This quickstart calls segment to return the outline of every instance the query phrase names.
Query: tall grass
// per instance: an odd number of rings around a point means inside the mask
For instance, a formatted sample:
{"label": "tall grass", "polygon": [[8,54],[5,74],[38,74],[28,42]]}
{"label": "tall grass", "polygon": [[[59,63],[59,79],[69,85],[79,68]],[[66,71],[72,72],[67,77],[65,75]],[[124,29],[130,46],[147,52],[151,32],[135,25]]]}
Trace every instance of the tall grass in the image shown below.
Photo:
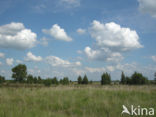
{"label": "tall grass", "polygon": [[121,113],[123,104],[128,106],[133,105],[145,107],[152,107],[156,110],[156,86],[120,86],[122,85],[116,86],[90,86],[79,85],[75,86],[68,86],[46,87],[38,87],[30,88],[20,87],[16,88],[8,87],[0,87],[0,117],[70,117],[118,117],[122,116]]}

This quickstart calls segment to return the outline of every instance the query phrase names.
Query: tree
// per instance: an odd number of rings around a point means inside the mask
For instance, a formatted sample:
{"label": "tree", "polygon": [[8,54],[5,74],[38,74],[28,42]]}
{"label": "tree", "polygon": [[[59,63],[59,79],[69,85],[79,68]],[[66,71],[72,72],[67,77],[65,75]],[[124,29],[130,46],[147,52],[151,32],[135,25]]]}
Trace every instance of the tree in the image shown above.
{"label": "tree", "polygon": [[33,77],[30,73],[27,77],[27,83],[28,83],[32,84],[33,82]]}
{"label": "tree", "polygon": [[64,85],[65,85],[69,84],[69,80],[68,77],[64,77],[64,78],[60,80],[60,83]]}
{"label": "tree", "polygon": [[122,70],[121,79],[120,83],[122,84],[126,84],[126,78],[123,71]]}
{"label": "tree", "polygon": [[83,79],[82,84],[88,84],[88,79],[86,75],[85,75]]}
{"label": "tree", "polygon": [[78,84],[82,84],[82,77],[80,75],[78,78]]}
{"label": "tree", "polygon": [[34,77],[33,79],[33,83],[35,83],[35,85],[38,81],[37,77]]}
{"label": "tree", "polygon": [[42,79],[39,75],[37,81],[39,84],[42,83]]}
{"label": "tree", "polygon": [[52,82],[51,83],[51,79],[47,78],[49,79],[45,79],[44,81],[44,85],[49,87],[50,86]]}
{"label": "tree", "polygon": [[52,80],[52,84],[54,84],[58,85],[59,83],[56,77],[55,76]]}
{"label": "tree", "polygon": [[111,82],[111,78],[110,73],[109,75],[106,71],[106,73],[103,73],[101,77],[101,85],[108,84],[112,83]]}
{"label": "tree", "polygon": [[134,74],[132,74],[131,79],[131,84],[139,84],[139,85],[143,84],[147,84],[148,83],[148,79],[140,73],[134,72]]}
{"label": "tree", "polygon": [[4,81],[5,83],[5,77],[0,75],[0,83],[1,85]]}
{"label": "tree", "polygon": [[12,78],[14,78],[14,80],[18,82],[22,82],[26,79],[27,73],[27,69],[26,65],[22,64],[20,64],[18,65],[13,68],[12,69],[13,75],[12,73]]}

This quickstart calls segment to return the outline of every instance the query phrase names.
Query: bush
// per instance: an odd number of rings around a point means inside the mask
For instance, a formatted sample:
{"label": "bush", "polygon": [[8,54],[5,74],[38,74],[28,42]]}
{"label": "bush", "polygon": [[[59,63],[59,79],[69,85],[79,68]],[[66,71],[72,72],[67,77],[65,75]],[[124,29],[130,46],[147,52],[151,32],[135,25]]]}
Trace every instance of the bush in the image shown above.
{"label": "bush", "polygon": [[45,87],[46,86],[50,86],[52,84],[51,79],[47,78],[49,79],[45,79],[44,82]]}
{"label": "bush", "polygon": [[101,85],[110,84],[111,82],[111,78],[110,73],[109,75],[106,71],[106,73],[103,73],[101,77]]}
{"label": "bush", "polygon": [[0,83],[1,85],[4,81],[5,83],[5,77],[0,75]]}

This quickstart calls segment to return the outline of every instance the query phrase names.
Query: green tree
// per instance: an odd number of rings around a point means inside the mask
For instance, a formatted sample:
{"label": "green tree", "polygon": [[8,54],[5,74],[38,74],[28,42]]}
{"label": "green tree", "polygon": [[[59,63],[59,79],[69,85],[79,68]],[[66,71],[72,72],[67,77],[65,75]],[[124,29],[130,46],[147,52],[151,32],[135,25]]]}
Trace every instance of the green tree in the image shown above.
{"label": "green tree", "polygon": [[55,76],[52,80],[52,84],[54,84],[58,85],[59,83],[56,77]]}
{"label": "green tree", "polygon": [[60,80],[60,83],[64,85],[65,85],[69,84],[69,80],[68,77],[64,77],[64,78]]}
{"label": "green tree", "polygon": [[13,68],[12,69],[12,73],[13,71],[12,77],[15,81],[19,82],[23,82],[26,78],[27,74],[27,69],[26,65],[22,64],[20,64],[18,65]]}
{"label": "green tree", "polygon": [[4,81],[5,83],[5,77],[0,75],[0,83],[1,85]]}
{"label": "green tree", "polygon": [[38,75],[37,81],[39,84],[42,83],[42,78],[39,76]]}
{"label": "green tree", "polygon": [[27,83],[32,84],[33,82],[33,77],[30,73],[27,77]]}
{"label": "green tree", "polygon": [[82,84],[88,84],[88,79],[86,74],[83,79]]}
{"label": "green tree", "polygon": [[131,79],[131,84],[139,84],[139,85],[143,84],[147,84],[148,83],[148,79],[140,73],[134,72],[134,74],[132,74]]}
{"label": "green tree", "polygon": [[35,83],[35,85],[38,81],[37,77],[34,77],[33,79],[33,83]]}
{"label": "green tree", "polygon": [[126,84],[126,78],[123,71],[122,70],[121,79],[120,83],[122,84]]}
{"label": "green tree", "polygon": [[111,78],[110,73],[109,75],[106,71],[106,73],[103,73],[101,77],[101,85],[110,84],[111,84]]}
{"label": "green tree", "polygon": [[78,82],[78,84],[82,84],[82,77],[80,76],[78,76],[78,80],[77,78]]}
{"label": "green tree", "polygon": [[52,83],[51,80],[52,79],[47,78],[49,79],[45,79],[43,83],[44,83],[44,85],[49,87]]}

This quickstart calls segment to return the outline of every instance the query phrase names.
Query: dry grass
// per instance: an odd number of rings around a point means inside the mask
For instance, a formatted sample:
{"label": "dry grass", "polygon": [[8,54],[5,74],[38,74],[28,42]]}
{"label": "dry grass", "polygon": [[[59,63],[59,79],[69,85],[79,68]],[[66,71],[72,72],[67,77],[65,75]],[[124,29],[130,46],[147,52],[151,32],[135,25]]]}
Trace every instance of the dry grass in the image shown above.
{"label": "dry grass", "polygon": [[152,107],[156,109],[156,86],[129,86],[115,85],[111,86],[89,85],[74,85],[66,86],[58,85],[60,86],[48,87],[19,87],[15,88],[9,87],[0,87],[0,117],[70,117],[121,117],[122,106],[123,104],[128,106],[133,105],[145,107]]}

